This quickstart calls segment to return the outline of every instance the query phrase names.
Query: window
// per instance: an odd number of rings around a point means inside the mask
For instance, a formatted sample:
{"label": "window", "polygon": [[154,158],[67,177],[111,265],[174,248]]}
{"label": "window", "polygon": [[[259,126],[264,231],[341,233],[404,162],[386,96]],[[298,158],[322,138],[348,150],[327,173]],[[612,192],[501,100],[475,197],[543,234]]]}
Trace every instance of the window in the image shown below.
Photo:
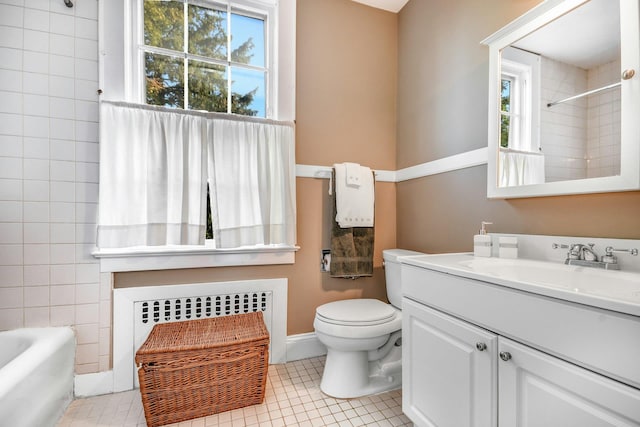
{"label": "window", "polygon": [[209,1],[143,0],[138,51],[138,77],[139,91],[145,103],[152,105],[263,117],[268,117],[269,69],[269,39],[267,30],[270,12],[267,8],[257,9],[241,8],[238,3],[218,3]]}

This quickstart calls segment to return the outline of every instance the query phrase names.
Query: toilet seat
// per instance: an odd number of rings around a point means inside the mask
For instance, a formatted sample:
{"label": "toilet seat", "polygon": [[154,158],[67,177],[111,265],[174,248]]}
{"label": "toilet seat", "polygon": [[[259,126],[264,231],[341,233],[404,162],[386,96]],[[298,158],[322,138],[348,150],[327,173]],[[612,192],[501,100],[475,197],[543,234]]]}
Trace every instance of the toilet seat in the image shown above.
{"label": "toilet seat", "polygon": [[369,326],[378,325],[392,321],[397,315],[398,311],[390,305],[375,299],[353,299],[332,302],[322,305],[316,309],[316,317],[325,322],[338,325],[353,326]]}

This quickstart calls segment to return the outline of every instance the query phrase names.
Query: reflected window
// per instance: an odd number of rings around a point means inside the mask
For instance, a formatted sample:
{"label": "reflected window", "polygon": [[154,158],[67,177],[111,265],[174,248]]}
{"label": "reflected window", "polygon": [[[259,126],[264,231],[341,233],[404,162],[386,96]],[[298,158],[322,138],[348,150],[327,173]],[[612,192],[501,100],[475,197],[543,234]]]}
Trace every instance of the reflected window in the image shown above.
{"label": "reflected window", "polygon": [[146,104],[179,108],[238,114],[250,116],[267,117],[267,76],[269,72],[267,58],[267,15],[243,9],[232,3],[197,1],[144,0],[142,25],[143,41],[140,47],[144,63],[144,96]]}

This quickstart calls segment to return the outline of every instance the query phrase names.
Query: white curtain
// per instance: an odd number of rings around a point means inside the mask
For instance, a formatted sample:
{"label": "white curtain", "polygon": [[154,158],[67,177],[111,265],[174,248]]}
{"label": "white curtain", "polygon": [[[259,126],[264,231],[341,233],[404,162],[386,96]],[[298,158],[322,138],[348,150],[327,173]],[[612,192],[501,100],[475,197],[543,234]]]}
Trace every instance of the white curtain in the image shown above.
{"label": "white curtain", "polygon": [[100,170],[98,246],[102,248],[118,248],[136,246],[177,245],[196,245],[204,243],[206,220],[206,140],[201,117],[135,106],[114,104],[102,102],[100,121]]}
{"label": "white curtain", "polygon": [[295,180],[295,159],[294,130],[292,125],[280,124],[273,122],[258,122],[223,120],[217,120],[210,124],[213,134],[209,142],[209,179],[214,235],[217,248],[228,248],[267,244],[294,245],[296,241]]}
{"label": "white curtain", "polygon": [[206,189],[209,182],[215,242],[218,248],[279,244],[293,246],[296,242],[294,129],[292,123],[239,117],[231,119],[220,114],[196,112],[105,101],[101,103],[100,180],[98,247],[105,248],[163,245],[204,245],[206,218]]}
{"label": "white curtain", "polygon": [[544,155],[540,153],[530,153],[500,150],[499,157],[499,186],[503,187],[523,185],[539,184],[545,182],[545,170]]}

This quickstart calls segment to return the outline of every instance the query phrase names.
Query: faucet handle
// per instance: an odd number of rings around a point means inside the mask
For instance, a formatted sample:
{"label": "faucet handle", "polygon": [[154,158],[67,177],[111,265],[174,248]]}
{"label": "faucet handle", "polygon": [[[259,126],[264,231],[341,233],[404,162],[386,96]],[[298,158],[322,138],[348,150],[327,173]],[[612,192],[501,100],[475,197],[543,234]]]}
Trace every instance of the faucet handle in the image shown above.
{"label": "faucet handle", "polygon": [[615,249],[611,246],[607,246],[605,249],[606,256],[613,256],[614,251],[615,252],[620,253],[628,253],[633,256],[637,256],[638,254],[638,249],[636,248],[624,249]]}
{"label": "faucet handle", "polygon": [[560,248],[567,249],[569,248],[569,245],[563,244],[553,243],[552,245],[552,249],[556,249]]}

